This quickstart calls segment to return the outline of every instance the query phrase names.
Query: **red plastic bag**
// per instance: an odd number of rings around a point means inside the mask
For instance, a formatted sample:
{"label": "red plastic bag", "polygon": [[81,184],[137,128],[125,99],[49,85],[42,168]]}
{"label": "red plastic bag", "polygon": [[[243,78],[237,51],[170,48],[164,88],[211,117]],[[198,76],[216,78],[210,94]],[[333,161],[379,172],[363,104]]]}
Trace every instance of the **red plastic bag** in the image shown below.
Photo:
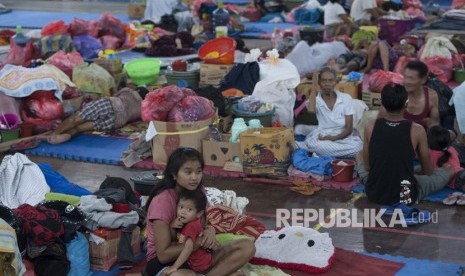
{"label": "red plastic bag", "polygon": [[59,35],[68,34],[68,27],[63,20],[57,20],[59,21],[54,21],[44,26],[41,31],[41,35],[44,37],[45,36]]}
{"label": "red plastic bag", "polygon": [[408,56],[403,56],[399,58],[397,62],[393,72],[399,74],[403,74],[405,68],[408,62],[412,61],[417,60],[416,58],[406,57]]}
{"label": "red plastic bag", "polygon": [[67,76],[71,78],[72,76],[72,72],[74,67],[84,62],[84,61],[81,55],[77,52],[66,53],[60,50],[50,57],[50,64],[54,65],[55,66],[64,72]]}
{"label": "red plastic bag", "polygon": [[4,60],[0,66],[0,69],[4,67],[6,64],[19,65],[24,67],[28,67],[32,62],[32,61],[35,57],[35,53],[33,43],[32,45],[32,40],[29,40],[27,44],[23,47],[16,45],[13,38],[11,38],[10,41],[10,49],[5,60]]}
{"label": "red plastic bag", "polygon": [[94,37],[98,37],[98,31],[99,33],[98,25],[98,21],[89,21],[82,19],[75,18],[70,24],[69,27],[69,32],[72,36],[83,35],[89,35]]}
{"label": "red plastic bag", "polygon": [[125,24],[120,21],[119,19],[115,18],[112,14],[108,13],[103,13],[101,17],[98,22],[99,35],[100,37],[106,35],[112,35],[118,38],[122,41],[124,42],[126,36],[125,29]]}
{"label": "red plastic bag", "polygon": [[369,87],[370,91],[378,93],[381,93],[384,87],[385,86],[389,83],[403,84],[403,76],[400,74],[391,72],[387,72],[382,70],[377,70],[375,73],[370,76],[369,81]]}
{"label": "red plastic bag", "polygon": [[461,9],[465,8],[465,0],[453,0],[451,5],[451,9]]}
{"label": "red plastic bag", "polygon": [[168,116],[171,110],[178,102],[182,100],[185,96],[181,89],[176,86],[172,85],[165,87],[161,88],[147,94],[141,105],[141,117],[143,121],[148,122],[152,120],[161,121],[167,121]]}
{"label": "red plastic bag", "polygon": [[439,80],[444,83],[445,83],[449,82],[452,78],[453,74],[453,60],[444,57],[436,56],[434,57],[426,57],[423,61],[428,67],[429,71],[433,73],[438,76]]}
{"label": "red plastic bag", "polygon": [[63,107],[61,103],[55,96],[53,91],[45,91],[36,91],[24,101],[23,108],[30,114],[34,117],[47,120],[52,120],[61,118],[63,115]]}
{"label": "red plastic bag", "polygon": [[21,110],[21,117],[24,123],[30,124],[33,126],[32,133],[36,134],[55,129],[61,122],[61,119],[64,113],[62,104],[54,95],[54,91],[36,91],[30,96],[24,100]]}
{"label": "red plastic bag", "polygon": [[206,98],[199,96],[187,96],[175,106],[172,109],[169,114],[168,119],[169,122],[191,122],[205,120],[210,118],[214,116],[215,112],[214,106],[211,101]]}

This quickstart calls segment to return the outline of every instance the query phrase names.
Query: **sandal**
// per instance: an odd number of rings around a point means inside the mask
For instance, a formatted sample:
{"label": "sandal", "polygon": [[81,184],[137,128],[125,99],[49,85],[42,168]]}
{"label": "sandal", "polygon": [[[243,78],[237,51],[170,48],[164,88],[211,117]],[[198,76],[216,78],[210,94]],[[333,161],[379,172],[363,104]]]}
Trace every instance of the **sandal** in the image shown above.
{"label": "sandal", "polygon": [[312,195],[316,192],[321,190],[321,188],[313,185],[307,185],[305,186],[296,186],[290,187],[291,190],[299,193],[305,195]]}
{"label": "sandal", "polygon": [[450,194],[443,200],[443,204],[446,205],[451,206],[456,204],[459,199],[460,198],[464,196],[464,194],[460,192],[455,192],[451,194]]}
{"label": "sandal", "polygon": [[456,202],[457,205],[461,206],[465,206],[465,194],[461,194],[463,195],[458,196],[458,200]]}

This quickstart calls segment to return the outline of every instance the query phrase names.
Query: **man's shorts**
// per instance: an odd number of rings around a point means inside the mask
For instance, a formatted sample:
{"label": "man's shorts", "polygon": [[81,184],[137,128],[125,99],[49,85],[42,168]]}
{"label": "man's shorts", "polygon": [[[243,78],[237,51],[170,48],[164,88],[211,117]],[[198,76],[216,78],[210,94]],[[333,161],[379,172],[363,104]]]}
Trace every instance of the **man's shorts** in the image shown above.
{"label": "man's shorts", "polygon": [[84,105],[83,109],[77,115],[84,120],[88,121],[92,121],[94,124],[94,129],[100,131],[111,130],[115,128],[115,116],[113,108],[111,101],[107,98],[102,98]]}

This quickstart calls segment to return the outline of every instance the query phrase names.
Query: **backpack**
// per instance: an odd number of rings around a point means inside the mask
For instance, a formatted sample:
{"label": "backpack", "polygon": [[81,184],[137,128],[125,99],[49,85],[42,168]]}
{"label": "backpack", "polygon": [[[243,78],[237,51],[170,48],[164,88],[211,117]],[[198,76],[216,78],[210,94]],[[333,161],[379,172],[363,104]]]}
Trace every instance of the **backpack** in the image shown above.
{"label": "backpack", "polygon": [[453,94],[453,92],[451,88],[439,80],[439,79],[434,73],[430,73],[428,77],[428,81],[425,85],[429,88],[437,92],[438,96],[438,107],[441,121],[446,117],[450,115],[455,115],[455,110],[454,106],[449,106],[449,102]]}

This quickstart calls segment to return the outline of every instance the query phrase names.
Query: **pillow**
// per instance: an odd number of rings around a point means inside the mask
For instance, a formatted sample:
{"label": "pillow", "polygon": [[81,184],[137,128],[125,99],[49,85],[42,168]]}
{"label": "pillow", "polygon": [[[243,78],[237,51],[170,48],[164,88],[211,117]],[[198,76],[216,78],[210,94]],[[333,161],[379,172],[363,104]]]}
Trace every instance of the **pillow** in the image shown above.
{"label": "pillow", "polygon": [[320,273],[328,271],[334,259],[335,249],[330,238],[328,233],[321,233],[312,229],[298,226],[286,227],[279,230],[274,230],[266,231],[258,237],[255,243],[256,249],[255,257],[251,261],[252,264],[266,265],[277,267],[283,269],[299,270],[309,273]]}

